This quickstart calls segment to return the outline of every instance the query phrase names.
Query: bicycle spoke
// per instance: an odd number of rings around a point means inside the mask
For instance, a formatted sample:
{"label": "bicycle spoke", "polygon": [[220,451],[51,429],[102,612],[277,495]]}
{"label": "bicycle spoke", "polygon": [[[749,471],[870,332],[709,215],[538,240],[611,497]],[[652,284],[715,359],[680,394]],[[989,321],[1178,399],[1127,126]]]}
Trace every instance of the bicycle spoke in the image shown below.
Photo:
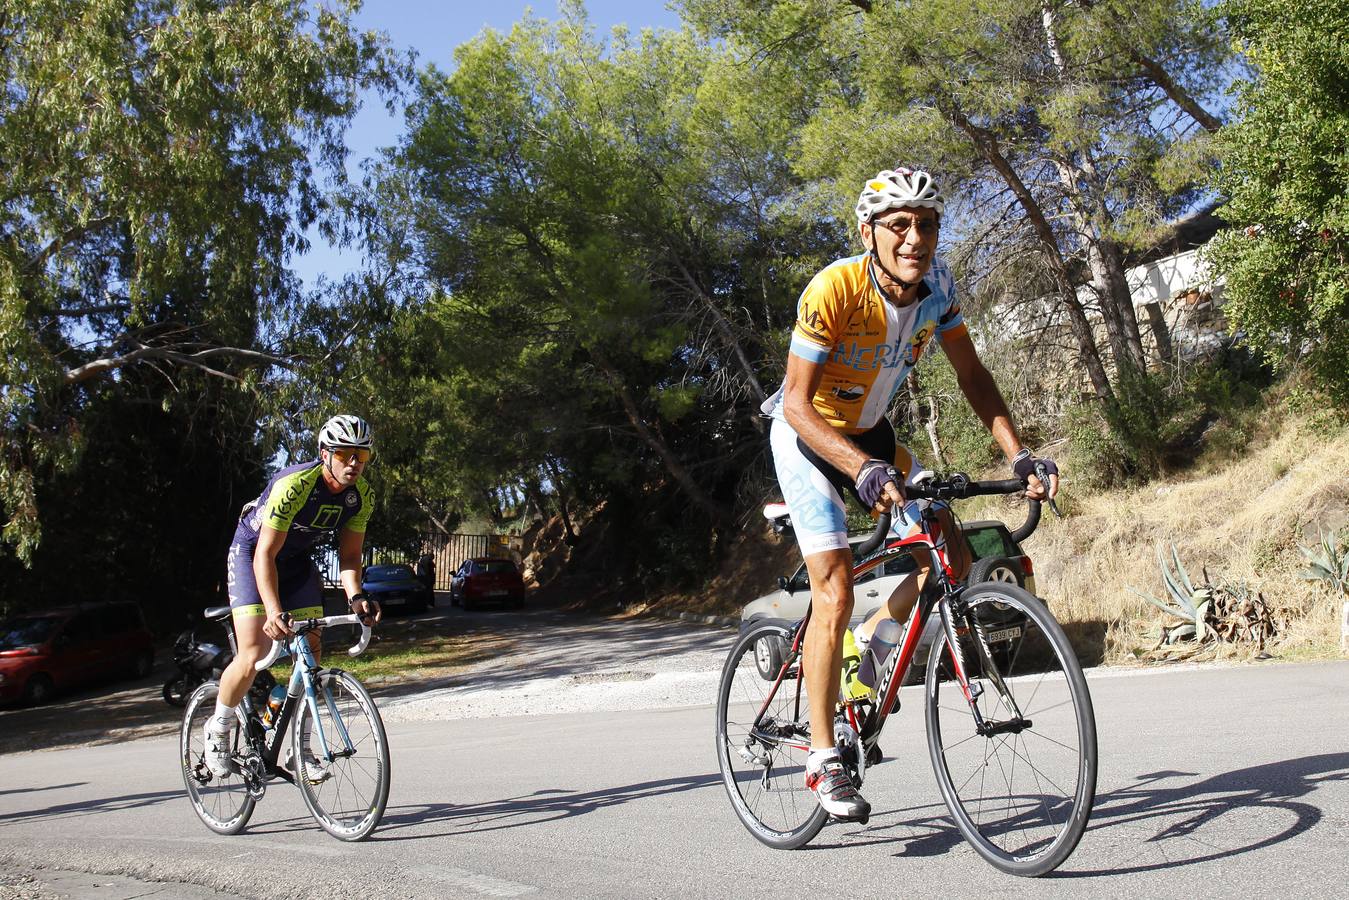
{"label": "bicycle spoke", "polygon": [[[296,777],[307,804],[318,822],[331,834],[345,840],[361,840],[372,831],[382,817],[389,790],[389,759],[383,727],[373,702],[358,681],[348,673],[334,670],[325,673],[319,686],[318,720],[314,720],[313,710],[307,703],[302,706],[293,737]],[[308,771],[316,759],[322,780],[312,780]],[[322,746],[325,742],[333,759],[322,758]],[[350,748],[342,738],[343,733],[350,740]]]}
{"label": "bicycle spoke", "polygon": [[[739,639],[723,670],[718,702],[718,757],[725,785],[738,817],[760,841],[776,847],[800,846],[812,837],[823,823],[822,811],[804,785],[804,766],[807,750],[795,744],[809,745],[808,729],[798,717],[807,715],[808,705],[803,690],[798,705],[798,690],[804,686],[797,678],[780,678],[781,657],[776,657],[777,668],[765,675],[755,648],[760,637],[780,641],[779,650],[786,650],[785,630],[776,626],[760,626]],[[753,724],[762,709],[758,725]]]}
{"label": "bicycle spoke", "polygon": [[[982,856],[1000,869],[1018,874],[1043,874],[1061,863],[1082,835],[1094,790],[1095,768],[1094,722],[1084,681],[1067,641],[1040,602],[1015,586],[984,584],[966,591],[970,618],[1006,622],[1009,608],[1022,616],[1022,634],[1015,648],[995,650],[978,660],[983,667],[994,667],[977,702],[984,723],[997,731],[982,735],[975,727],[972,710],[952,676],[950,661],[939,656],[929,663],[927,712],[930,750],[944,796],[960,830]],[[944,633],[932,651],[950,657]],[[952,695],[952,702],[942,703],[943,692]],[[980,607],[995,603],[986,613]]]}

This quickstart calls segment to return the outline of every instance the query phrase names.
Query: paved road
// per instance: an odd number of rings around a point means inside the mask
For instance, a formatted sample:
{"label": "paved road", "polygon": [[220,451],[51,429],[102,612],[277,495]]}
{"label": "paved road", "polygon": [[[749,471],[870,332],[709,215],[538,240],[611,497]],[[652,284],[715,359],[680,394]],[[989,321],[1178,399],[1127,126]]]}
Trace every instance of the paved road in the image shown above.
{"label": "paved road", "polygon": [[[313,826],[295,789],[276,783],[243,836],[219,839],[199,824],[183,797],[171,738],[156,737],[120,744],[0,756],[0,870],[34,872],[37,867],[130,875],[142,880],[189,883],[240,896],[285,897],[343,893],[372,897],[475,896],[691,897],[875,894],[1195,897],[1339,896],[1349,881],[1349,663],[1175,670],[1139,675],[1093,674],[1090,680],[1098,715],[1102,763],[1097,810],[1083,844],[1056,877],[1033,882],[1002,876],[977,859],[947,822],[929,769],[915,691],[883,741],[889,759],[869,775],[867,792],[877,811],[867,827],[833,825],[802,852],[774,852],[754,842],[734,818],[720,785],[712,747],[710,694],[700,696],[731,633],[666,623],[567,625],[549,616],[536,656],[497,662],[478,678],[440,687],[430,695],[385,693],[395,778],[385,824],[367,844],[340,845]],[[530,715],[501,715],[518,702]]]}

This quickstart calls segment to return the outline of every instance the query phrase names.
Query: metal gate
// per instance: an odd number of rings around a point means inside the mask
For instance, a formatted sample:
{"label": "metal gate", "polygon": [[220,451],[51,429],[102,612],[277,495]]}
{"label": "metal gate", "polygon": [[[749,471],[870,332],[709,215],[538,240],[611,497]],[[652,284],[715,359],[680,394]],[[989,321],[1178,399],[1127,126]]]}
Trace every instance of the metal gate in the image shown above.
{"label": "metal gate", "polygon": [[[424,555],[429,555],[434,566],[435,590],[449,590],[451,576],[465,559],[494,555],[507,555],[508,538],[504,536],[481,534],[450,534],[427,532],[420,535],[420,548],[415,554],[403,549],[390,549],[366,545],[363,552],[363,565],[386,564],[405,564],[416,568],[419,558]],[[333,586],[339,584],[339,563],[335,546],[327,546],[322,551],[317,563],[326,585]]]}

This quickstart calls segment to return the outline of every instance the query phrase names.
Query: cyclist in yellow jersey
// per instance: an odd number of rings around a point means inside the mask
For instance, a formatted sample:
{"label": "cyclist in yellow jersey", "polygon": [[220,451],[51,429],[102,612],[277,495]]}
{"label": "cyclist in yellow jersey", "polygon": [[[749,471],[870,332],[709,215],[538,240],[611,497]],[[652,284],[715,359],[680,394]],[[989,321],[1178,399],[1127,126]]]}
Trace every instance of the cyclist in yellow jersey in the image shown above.
{"label": "cyclist in yellow jersey", "polygon": [[[1021,442],[1005,402],[979,357],[963,322],[952,276],[936,250],[944,201],[933,178],[926,172],[902,168],[882,171],[863,187],[856,209],[864,255],[836,261],[815,276],[800,297],[783,386],[763,406],[772,419],[771,444],[779,482],[810,577],[813,611],[804,641],[804,674],[809,697],[812,740],[805,781],[826,811],[841,819],[864,819],[871,811],[841,765],[833,731],[843,637],[853,608],[852,567],[843,502],[845,489],[877,513],[898,505],[894,530],[904,534],[917,522],[918,504],[904,505],[903,485],[922,468],[909,451],[897,442],[885,414],[897,387],[934,340],[938,340],[956,372],[963,394],[1037,500],[1055,494],[1058,484],[1057,468],[1051,460],[1037,460]],[[919,558],[920,572],[906,580],[875,616],[857,630],[863,644],[885,614],[904,622],[918,594],[928,559]],[[964,542],[947,510],[936,510],[951,561],[961,578],[970,565]],[[1050,484],[1042,485],[1033,473],[1036,463],[1044,463]]]}

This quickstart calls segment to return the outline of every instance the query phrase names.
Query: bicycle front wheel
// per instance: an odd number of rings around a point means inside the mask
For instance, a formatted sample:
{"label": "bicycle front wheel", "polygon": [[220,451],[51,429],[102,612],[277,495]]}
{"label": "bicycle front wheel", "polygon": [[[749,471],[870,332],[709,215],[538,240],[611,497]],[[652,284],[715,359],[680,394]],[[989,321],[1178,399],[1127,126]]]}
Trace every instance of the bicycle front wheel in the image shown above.
{"label": "bicycle front wheel", "polygon": [[[238,834],[247,824],[256,804],[242,776],[237,771],[224,778],[216,777],[206,766],[204,727],[206,722],[214,713],[219,686],[217,682],[209,681],[200,685],[187,699],[180,735],[180,763],[187,792],[196,814],[214,832],[225,835]],[[243,753],[243,742],[240,729],[235,727],[234,738],[236,755]]]}
{"label": "bicycle front wheel", "polygon": [[749,630],[736,642],[723,668],[717,706],[717,753],[724,784],[737,815],[754,837],[770,847],[793,850],[809,842],[823,827],[828,816],[805,785],[805,765],[810,743],[808,699],[800,671],[799,658],[791,655],[787,628],[773,624],[763,624]]}
{"label": "bicycle front wheel", "polygon": [[[953,652],[943,628],[934,642],[926,672],[926,716],[930,756],[943,797],[961,833],[983,858],[1002,871],[1023,876],[1045,875],[1061,864],[1076,847],[1086,827],[1094,800],[1098,758],[1094,714],[1085,678],[1065,634],[1042,602],[1017,585],[993,582],[976,585],[961,595],[968,612],[956,617],[957,647]],[[970,683],[972,699],[966,697],[954,675],[953,656],[958,653]]]}
{"label": "bicycle front wheel", "polygon": [[361,683],[351,674],[338,668],[319,671],[315,684],[318,713],[317,721],[308,702],[303,700],[292,730],[292,764],[296,782],[313,817],[332,836],[344,841],[363,841],[379,824],[387,803],[391,778],[389,751],[385,730],[375,703]]}

